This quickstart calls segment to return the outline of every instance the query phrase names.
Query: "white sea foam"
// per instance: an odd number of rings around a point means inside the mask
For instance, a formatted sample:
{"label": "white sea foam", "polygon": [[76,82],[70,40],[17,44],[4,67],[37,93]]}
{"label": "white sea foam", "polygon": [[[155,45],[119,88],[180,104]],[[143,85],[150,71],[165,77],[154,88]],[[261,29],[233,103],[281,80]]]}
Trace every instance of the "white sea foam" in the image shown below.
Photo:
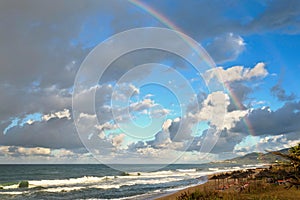
{"label": "white sea foam", "polygon": [[19,184],[13,184],[15,185],[3,186],[3,189],[15,189],[19,187]]}
{"label": "white sea foam", "polygon": [[158,176],[165,176],[174,174],[174,171],[170,170],[166,170],[164,171],[150,172],[133,172],[129,173],[129,175],[133,175],[134,176],[138,174],[139,173],[140,173],[140,176],[153,176],[157,177]]}
{"label": "white sea foam", "polygon": [[68,192],[76,190],[84,189],[84,187],[58,187],[54,188],[49,188],[41,190],[42,191],[47,192],[51,192],[55,193],[60,192]]}
{"label": "white sea foam", "polygon": [[20,195],[25,194],[30,192],[28,191],[2,191],[1,190],[0,195],[2,194],[3,195],[7,194],[5,195]]}
{"label": "white sea foam", "polygon": [[[212,171],[198,171],[194,168],[186,169],[169,170],[153,172],[132,172],[127,176],[111,176],[101,177],[91,176],[87,176],[76,178],[65,179],[47,180],[29,180],[29,188],[40,187],[45,188],[38,191],[53,192],[68,192],[76,190],[80,190],[85,188],[108,189],[119,188],[123,186],[144,185],[158,185],[173,182],[198,178],[202,176],[231,171],[237,170],[237,168],[230,168],[221,168],[223,169],[216,168]],[[24,191],[14,191],[14,189],[18,188],[18,184],[3,187],[4,191],[0,192],[15,192],[23,194],[26,192]],[[167,192],[176,191],[183,188],[174,188],[164,191]],[[190,187],[191,185],[187,186]]]}
{"label": "white sea foam", "polygon": [[[130,176],[108,176],[104,177],[86,176],[78,178],[63,179],[49,180],[29,180],[29,188],[40,187],[47,188],[40,191],[61,192],[62,189],[67,192],[75,189],[88,188],[99,188],[104,189],[119,188],[122,186],[128,186],[140,184],[160,184],[188,179],[196,178],[206,173],[204,172],[197,172],[196,169],[187,169],[183,170],[178,170],[172,171],[170,170],[154,172],[133,172],[128,175]],[[16,185],[4,186],[3,189],[14,189],[18,188],[18,184],[14,184]]]}
{"label": "white sea foam", "polygon": [[[178,169],[174,171],[169,170],[167,171],[149,172],[133,172],[129,173],[130,176],[124,176],[124,178],[127,178],[131,176],[148,177],[151,178],[160,178],[167,177],[167,176],[171,177],[192,176],[197,176],[206,174],[208,172],[200,172],[196,170],[198,169]],[[139,174],[141,175],[136,175]]]}
{"label": "white sea foam", "polygon": [[208,168],[209,171],[218,171],[220,169],[218,168]]}
{"label": "white sea foam", "polygon": [[[84,188],[93,188],[106,189],[119,188],[122,186],[128,186],[142,184],[146,184],[150,185],[155,184],[161,184],[188,179],[196,178],[200,176],[205,174],[205,172],[197,172],[196,169],[188,169],[184,170],[178,170],[172,171],[170,170],[154,172],[133,172],[128,175],[130,176],[108,176],[104,177],[86,176],[78,178],[63,179],[49,180],[29,180],[29,188],[40,187],[46,188],[40,191],[55,192],[61,192],[62,190],[66,192],[74,190],[78,190]],[[13,189],[18,187],[18,185],[13,185],[4,187],[4,189]]]}
{"label": "white sea foam", "polygon": [[262,163],[263,164],[259,164],[247,165],[243,165],[244,168],[252,168],[250,169],[255,168],[259,168],[268,167],[269,165],[270,164],[266,164]]}
{"label": "white sea foam", "polygon": [[139,178],[133,179],[127,179],[125,182],[124,180],[117,182],[113,182],[106,184],[105,183],[101,184],[93,185],[89,186],[89,188],[110,189],[115,188],[119,188],[122,186],[129,186],[141,184],[153,185],[154,184],[161,184],[170,182],[183,180],[185,178],[181,178],[177,177],[179,178],[163,178],[145,179],[137,179]]}
{"label": "white sea foam", "polygon": [[113,178],[115,178],[111,176],[105,177],[101,177],[87,176],[83,176],[85,177],[66,179],[47,180],[37,180],[29,181],[30,187],[42,186],[43,187],[61,186],[70,185],[83,184],[98,183],[102,181],[108,180]]}
{"label": "white sea foam", "polygon": [[176,171],[181,172],[195,172],[198,170],[196,169],[176,169]]}

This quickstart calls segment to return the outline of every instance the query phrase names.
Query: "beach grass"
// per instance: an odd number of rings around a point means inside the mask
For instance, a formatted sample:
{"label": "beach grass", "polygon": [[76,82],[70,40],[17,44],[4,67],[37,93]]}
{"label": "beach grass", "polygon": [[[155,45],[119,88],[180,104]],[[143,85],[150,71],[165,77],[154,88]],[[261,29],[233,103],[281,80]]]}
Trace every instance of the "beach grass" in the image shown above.
{"label": "beach grass", "polygon": [[259,200],[295,200],[300,198],[300,190],[294,188],[288,189],[290,190],[285,189],[283,185],[269,184],[262,181],[251,181],[246,189],[242,191],[238,190],[239,186],[235,185],[225,190],[216,190],[214,181],[209,181],[208,183],[194,187],[186,189],[164,197],[159,198],[159,200],[220,200],[218,199],[226,200]]}
{"label": "beach grass", "polygon": [[15,185],[19,183],[20,182],[7,182],[5,183],[0,183],[0,186],[4,186],[2,187],[8,186]]}

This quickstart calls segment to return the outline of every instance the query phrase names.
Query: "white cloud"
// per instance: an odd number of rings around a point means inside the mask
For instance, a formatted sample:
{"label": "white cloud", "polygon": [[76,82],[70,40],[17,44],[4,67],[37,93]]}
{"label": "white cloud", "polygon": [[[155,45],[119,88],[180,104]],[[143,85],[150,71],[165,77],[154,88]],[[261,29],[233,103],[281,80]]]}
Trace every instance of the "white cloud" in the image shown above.
{"label": "white cloud", "polygon": [[171,119],[168,119],[163,123],[162,128],[165,132],[171,125],[172,121]]}
{"label": "white cloud", "polygon": [[59,111],[52,113],[44,115],[42,118],[44,121],[47,121],[53,118],[57,118],[61,119],[64,118],[71,119],[71,117],[69,109],[64,109],[63,111]]}
{"label": "white cloud", "polygon": [[113,124],[109,122],[106,122],[106,123],[99,125],[95,125],[95,127],[101,131],[108,130],[116,129],[119,127],[115,124]]}
{"label": "white cloud", "polygon": [[131,103],[129,106],[132,111],[143,111],[143,110],[151,108],[157,105],[154,101],[155,100],[147,99],[143,99],[142,101]]}
{"label": "white cloud", "polygon": [[50,148],[36,147],[28,148],[30,147],[14,146],[0,146],[0,151],[1,149],[2,154],[14,156],[34,156],[38,155],[43,156],[50,156],[51,152],[51,150]]}
{"label": "white cloud", "polygon": [[117,147],[115,148],[119,148],[123,145],[122,144],[124,141],[126,135],[124,133],[120,133],[122,134],[119,134],[115,136],[112,137],[112,142],[113,146]]}
{"label": "white cloud", "polygon": [[93,115],[85,113],[80,113],[79,116],[79,120],[83,118],[90,119],[94,120],[96,117],[96,115]]}
{"label": "white cloud", "polygon": [[151,110],[149,114],[152,115],[150,116],[156,118],[168,115],[170,112],[170,110],[169,109],[161,108],[160,107],[162,106],[156,106],[159,108],[155,108]]}
{"label": "white cloud", "polygon": [[31,148],[19,147],[17,150],[17,152],[23,155],[50,155],[51,151],[50,148],[45,148],[39,147]]}
{"label": "white cloud", "polygon": [[113,99],[119,101],[128,101],[130,98],[131,97],[140,93],[139,88],[135,87],[133,84],[129,83],[120,83],[122,84],[118,84],[114,87],[113,94]]}
{"label": "white cloud", "polygon": [[4,155],[8,155],[9,154],[9,150],[10,146],[0,146],[0,156],[1,154]]}
{"label": "white cloud", "polygon": [[254,78],[260,78],[264,77],[268,75],[268,71],[265,68],[265,64],[261,62],[254,66],[254,68],[245,68],[242,66],[234,66],[227,69],[225,69],[221,67],[214,68],[205,72],[203,75],[204,79],[208,82],[218,80],[227,83],[237,81],[248,81]]}
{"label": "white cloud", "polygon": [[[242,155],[253,152],[260,152],[271,151],[275,151],[286,148],[289,148],[296,145],[300,142],[300,139],[290,139],[289,140],[288,135],[283,134],[279,135],[272,136],[256,137],[258,136],[252,138],[256,138],[253,141],[253,142],[248,142],[242,145],[241,144],[237,144],[234,149],[234,152],[239,154]],[[248,138],[249,141],[251,141],[252,140]]]}
{"label": "white cloud", "polygon": [[247,115],[249,111],[247,110],[234,110],[236,111],[228,112],[226,113],[224,118],[224,122],[223,125],[221,129],[225,129],[225,127],[228,131],[229,130],[234,127],[236,122],[238,122],[242,119]]}
{"label": "white cloud", "polygon": [[73,151],[65,149],[55,149],[57,150],[52,150],[51,152],[52,156],[61,158],[66,157],[72,157],[77,155],[73,152]]}
{"label": "white cloud", "polygon": [[207,98],[203,101],[201,110],[197,113],[194,116],[197,121],[208,121],[210,122],[212,126],[216,126],[218,129],[222,129],[225,117],[225,115],[227,108],[230,103],[229,100],[229,96],[223,92],[219,91],[211,93],[207,97]]}
{"label": "white cloud", "polygon": [[26,123],[30,125],[34,123],[35,121],[31,119],[29,119],[29,121],[28,119]]}

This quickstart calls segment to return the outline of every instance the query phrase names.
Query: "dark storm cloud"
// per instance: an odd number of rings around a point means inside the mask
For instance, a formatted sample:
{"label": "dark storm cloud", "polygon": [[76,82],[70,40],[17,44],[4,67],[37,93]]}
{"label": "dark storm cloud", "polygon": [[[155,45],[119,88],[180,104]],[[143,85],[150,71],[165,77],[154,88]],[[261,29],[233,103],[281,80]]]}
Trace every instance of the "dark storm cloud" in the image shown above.
{"label": "dark storm cloud", "polygon": [[[3,82],[8,83],[21,85],[28,85],[35,81],[39,81],[42,86],[55,84],[61,87],[69,87],[72,85],[74,76],[80,63],[87,53],[87,52],[73,45],[72,41],[78,38],[86,22],[95,17],[101,12],[112,18],[109,22],[112,31],[121,31],[129,28],[133,28],[139,21],[142,26],[146,19],[152,19],[146,13],[130,14],[124,7],[128,7],[133,8],[133,5],[119,1],[72,1],[72,4],[68,4],[67,1],[15,1],[2,1],[1,10],[1,30],[0,34],[1,42],[1,70],[0,77]],[[232,31],[245,32],[249,29],[246,25],[242,26],[238,20],[234,20],[224,17],[224,8],[237,8],[242,5],[236,1],[230,1],[224,4],[214,2],[192,1],[188,3],[184,1],[177,2],[173,9],[165,9],[170,7],[166,2],[152,1],[150,5],[163,12],[185,30],[193,36],[203,36],[203,38],[221,35]],[[250,27],[279,27],[296,24],[295,20],[299,14],[297,7],[298,1],[273,1],[265,3],[266,10],[253,20]],[[103,30],[103,26],[107,26],[104,16],[102,21],[101,19],[93,25],[100,27],[95,31]],[[73,61],[76,61],[71,72],[67,66]],[[272,22],[272,26],[264,26]],[[282,23],[277,22],[280,18]],[[209,16],[209,22],[206,20]]]}
{"label": "dark storm cloud", "polygon": [[[291,103],[287,103],[282,107],[276,111],[272,111],[267,108],[257,109],[250,112],[248,116],[246,116],[248,121],[251,126],[250,128],[254,130],[250,131],[256,136],[263,135],[273,135],[284,134],[288,133],[299,132],[300,128],[300,123],[299,125],[300,117],[300,102],[295,102]],[[249,131],[248,128],[243,121],[239,121],[230,131],[235,132],[241,132],[246,133]]]}
{"label": "dark storm cloud", "polygon": [[[71,106],[71,91],[76,73],[82,61],[92,47],[102,40],[106,39],[110,34],[138,26],[142,23],[148,20],[151,16],[139,11],[127,13],[129,9],[136,6],[124,1],[96,1],[92,0],[86,1],[76,0],[71,2],[58,0],[50,1],[42,1],[30,0],[24,1],[6,0],[0,2],[0,94],[0,101],[2,105],[1,110],[0,121],[6,122],[15,117],[22,117],[28,114],[39,112],[46,114],[50,112],[72,107]],[[111,74],[107,73],[107,81],[114,79],[115,70]],[[83,31],[92,32],[92,37]],[[83,47],[87,43],[91,43],[89,47]],[[112,33],[105,33],[109,29]],[[5,127],[1,128],[1,133]]]}
{"label": "dark storm cloud", "polygon": [[191,120],[187,118],[184,118],[179,121],[173,121],[168,129],[170,134],[170,139],[175,142],[178,142],[191,139],[192,138],[191,133],[192,135],[192,128],[194,124],[193,124],[192,120]]}
{"label": "dark storm cloud", "polygon": [[256,31],[271,31],[275,30],[282,31],[286,33],[295,34],[299,33],[300,29],[300,24],[299,20],[300,12],[299,8],[300,6],[300,2],[297,0],[291,0],[287,1],[283,0],[276,0],[274,1],[267,1],[266,4],[266,10],[253,20],[249,26],[251,30],[252,29]]}
{"label": "dark storm cloud", "polygon": [[10,146],[37,147],[55,148],[56,149],[64,148],[69,149],[82,148],[83,146],[76,131],[75,127],[72,120],[64,119],[51,119],[45,122],[35,123],[31,125],[27,125],[27,124],[22,127],[17,126],[17,127],[12,128],[8,131],[6,135],[0,133],[0,145],[6,146]]}
{"label": "dark storm cloud", "polygon": [[[198,1],[194,0],[190,1],[163,1],[156,0],[152,1],[149,1],[146,3],[159,12],[164,14],[168,18],[189,35],[199,41],[207,37],[207,36],[212,37],[216,36],[220,34],[226,33],[236,30],[232,27],[240,26],[239,22],[228,19],[224,16],[224,10],[228,7],[228,3],[218,3],[215,1]],[[170,9],[170,4],[172,4],[172,9]]]}
{"label": "dark storm cloud", "polygon": [[219,64],[219,63],[223,63],[228,61],[232,61],[236,59],[245,49],[245,45],[246,45],[241,37],[232,33],[228,34],[226,34],[220,37],[217,37],[210,43],[205,47],[208,52],[215,62]]}
{"label": "dark storm cloud", "polygon": [[[218,153],[232,152],[236,144],[240,143],[245,136],[244,134],[230,132],[226,129],[222,130],[221,132],[217,132],[214,128],[204,130],[202,135],[194,138],[190,145],[187,149],[187,151],[198,151],[203,150],[203,147],[208,144],[210,146],[209,153],[220,154]],[[216,137],[214,138],[210,135],[215,135]],[[211,138],[205,138],[209,135]],[[204,144],[205,141],[207,144]]]}
{"label": "dark storm cloud", "polygon": [[[124,23],[132,26],[133,21],[131,17],[138,17],[135,15],[127,15],[127,10],[123,7],[129,3],[118,1],[86,1],[76,0],[71,2],[55,0],[53,1],[42,1],[31,0],[23,1],[7,0],[1,1],[0,12],[1,19],[0,28],[1,47],[0,52],[0,62],[1,68],[0,79],[2,83],[7,83],[20,86],[28,85],[35,81],[39,81],[42,87],[55,84],[63,88],[72,86],[75,74],[81,62],[86,55],[88,51],[81,48],[82,43],[97,40],[97,35],[104,36],[104,30],[108,30],[121,31],[120,24]],[[80,40],[81,35],[88,22],[93,29],[94,38]],[[66,67],[74,61],[74,66]],[[104,13],[100,18],[97,13]],[[122,19],[127,19],[126,23]],[[105,36],[102,40],[106,39]]]}
{"label": "dark storm cloud", "polygon": [[65,89],[59,89],[55,87],[43,88],[44,89],[31,87],[28,91],[27,87],[21,88],[11,85],[0,85],[0,101],[2,105],[1,110],[0,121],[3,120],[5,121],[12,117],[23,117],[27,114],[31,114],[34,113],[39,112],[47,114],[52,111],[56,111],[71,107],[71,94]]}
{"label": "dark storm cloud", "polygon": [[[217,0],[207,1],[198,1],[194,0],[188,1],[169,1],[165,1],[153,0],[146,3],[153,7],[157,10],[162,13],[184,31],[199,41],[208,37],[215,37],[223,35],[224,33],[249,34],[255,33],[261,31],[267,32],[277,30],[292,34],[299,33],[300,28],[299,23],[300,10],[298,9],[300,2],[296,0],[288,1],[283,0],[271,1],[252,1],[249,3],[242,1],[232,0],[221,3]],[[250,12],[250,4],[255,4],[259,9],[255,12]],[[172,2],[172,9],[170,9],[170,5]]]}
{"label": "dark storm cloud", "polygon": [[[73,85],[76,73],[81,63],[92,47],[112,34],[135,27],[157,25],[162,25],[150,15],[142,11],[126,1],[73,0],[72,2],[64,0],[43,1],[33,0],[1,0],[0,5],[0,99],[1,104],[0,113],[0,145],[6,145],[30,147],[37,146],[51,148],[81,149],[82,145],[72,120],[64,119],[53,119],[21,127],[17,126],[13,128],[5,135],[1,133],[9,123],[10,118],[18,117],[37,112],[45,114],[71,107],[71,94],[70,89]],[[232,32],[240,35],[256,33],[257,31],[282,30],[291,33],[299,33],[299,1],[268,1],[261,4],[264,9],[258,16],[250,16],[246,13],[240,13],[246,17],[240,20],[224,17],[224,11],[229,8],[233,11],[241,6],[240,1],[229,1],[223,4],[212,1],[172,1],[175,6],[171,9],[168,1],[152,1],[147,2],[160,12],[164,13],[188,34],[200,41],[204,39],[217,37]],[[280,126],[277,130],[278,134],[286,128],[289,132],[299,130],[299,111],[299,104],[287,104],[280,110],[273,112],[261,110],[251,112],[249,118],[253,123],[258,135],[262,134],[275,125]],[[104,81],[110,81],[120,77],[123,73],[129,71],[128,66],[140,64],[146,62],[164,60],[168,56],[160,52],[155,56],[149,53],[141,54],[118,60],[114,64],[116,68],[111,68],[106,72]],[[226,138],[222,136],[213,151],[218,152],[227,151],[231,149],[237,137],[233,136]],[[184,134],[176,136],[179,124],[174,121],[170,129],[171,139],[190,139],[191,127],[187,123]],[[245,99],[250,90],[244,85],[232,85],[234,91],[240,100]],[[243,125],[239,122],[233,130],[238,131],[244,131]],[[233,52],[229,57],[234,59],[238,54]],[[252,19],[246,23],[241,22],[249,17]],[[228,42],[228,46],[233,47],[237,44]],[[194,143],[192,149],[198,148],[198,143]],[[218,56],[219,61],[229,59]],[[93,34],[89,34],[89,28],[93,29]],[[133,7],[137,12],[129,11]],[[144,145],[140,142],[136,148]],[[216,42],[212,49],[218,47]],[[273,125],[266,120],[274,121]],[[93,140],[95,146],[99,144]],[[83,35],[83,29],[87,31]],[[117,70],[122,66],[122,70]]]}
{"label": "dark storm cloud", "polygon": [[[76,73],[81,63],[93,46],[115,33],[125,30],[143,25],[147,26],[148,23],[153,24],[153,17],[141,10],[137,9],[136,12],[129,12],[129,9],[136,8],[133,4],[123,1],[95,1],[91,0],[87,1],[76,0],[71,3],[68,1],[38,1],[34,0],[20,1],[10,0],[12,1],[1,1],[0,6],[0,67],[0,102],[5,105],[1,110],[0,120],[7,120],[12,117],[17,117],[21,115],[37,112],[48,112],[71,106],[70,90],[73,85]],[[147,52],[148,53],[125,57],[118,62],[118,59],[105,74],[105,81],[111,81],[117,79],[126,72],[133,66],[149,62],[150,57],[154,63],[158,60],[163,60],[166,56],[160,52],[155,54]],[[83,47],[89,42],[90,47]],[[93,33],[91,36],[88,31]],[[109,30],[107,34],[105,30]]]}
{"label": "dark storm cloud", "polygon": [[211,153],[219,154],[221,153],[232,152],[235,146],[241,142],[245,137],[245,135],[243,134],[238,133],[230,132],[227,130],[222,130],[222,131],[214,147],[212,148]]}
{"label": "dark storm cloud", "polygon": [[[248,86],[244,84],[246,83],[240,82],[233,82],[229,84],[228,88],[230,92],[230,104],[227,108],[227,111],[230,112],[236,110],[245,110],[246,108],[246,106],[241,102],[245,102],[243,101],[247,100],[248,96],[253,90]],[[237,103],[240,103],[240,105],[237,105]]]}
{"label": "dark storm cloud", "polygon": [[275,85],[271,88],[271,92],[273,95],[274,96],[278,98],[278,100],[283,101],[292,101],[296,99],[296,95],[293,93],[289,94],[291,95],[286,94],[286,91],[282,88],[280,84],[279,83]]}

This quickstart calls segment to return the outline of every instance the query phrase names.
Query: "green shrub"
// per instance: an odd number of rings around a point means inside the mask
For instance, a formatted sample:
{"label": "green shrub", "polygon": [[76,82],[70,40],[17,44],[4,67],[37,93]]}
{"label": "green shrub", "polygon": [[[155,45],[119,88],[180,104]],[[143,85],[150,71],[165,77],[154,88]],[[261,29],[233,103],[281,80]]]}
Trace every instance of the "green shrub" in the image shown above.
{"label": "green shrub", "polygon": [[19,184],[19,188],[28,188],[29,184],[29,182],[27,181],[21,181]]}

